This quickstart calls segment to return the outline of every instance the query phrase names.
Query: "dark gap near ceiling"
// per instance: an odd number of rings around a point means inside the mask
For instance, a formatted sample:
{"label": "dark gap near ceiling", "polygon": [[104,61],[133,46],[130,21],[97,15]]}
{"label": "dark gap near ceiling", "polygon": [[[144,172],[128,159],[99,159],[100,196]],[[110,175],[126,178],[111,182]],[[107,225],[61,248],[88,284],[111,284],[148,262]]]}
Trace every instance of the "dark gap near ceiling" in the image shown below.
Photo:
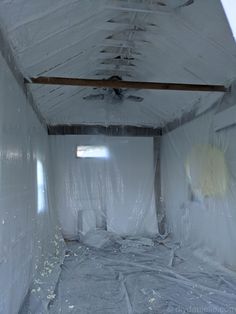
{"label": "dark gap near ceiling", "polygon": [[128,125],[111,125],[107,126],[97,125],[48,125],[48,134],[51,135],[96,135],[119,136],[132,136],[149,137],[162,136],[162,128],[143,127]]}

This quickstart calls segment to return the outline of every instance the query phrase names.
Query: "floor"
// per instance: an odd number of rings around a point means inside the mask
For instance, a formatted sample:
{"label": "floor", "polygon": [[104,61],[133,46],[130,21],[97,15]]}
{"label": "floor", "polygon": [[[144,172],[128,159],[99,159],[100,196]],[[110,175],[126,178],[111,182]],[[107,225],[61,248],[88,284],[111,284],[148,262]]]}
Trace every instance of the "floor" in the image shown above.
{"label": "floor", "polygon": [[96,314],[137,314],[158,313],[162,314],[169,313],[236,313],[236,273],[208,265],[193,255],[190,251],[181,249],[179,245],[168,238],[164,239],[128,238],[122,239],[104,231],[99,233],[92,233],[81,242],[69,242],[59,281],[55,293],[49,304],[48,310],[50,314],[67,313]]}

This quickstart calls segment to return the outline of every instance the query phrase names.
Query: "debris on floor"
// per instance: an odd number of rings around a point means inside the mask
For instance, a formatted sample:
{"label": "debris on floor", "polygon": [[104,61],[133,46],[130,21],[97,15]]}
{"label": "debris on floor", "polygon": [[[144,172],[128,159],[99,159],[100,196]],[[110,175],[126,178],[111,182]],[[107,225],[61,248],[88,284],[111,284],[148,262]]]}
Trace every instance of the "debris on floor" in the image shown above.
{"label": "debris on floor", "polygon": [[[114,236],[113,234],[99,231],[89,235],[90,243],[94,243],[94,246],[75,241],[68,243],[67,252],[63,265],[59,281],[55,293],[55,297],[51,299],[48,310],[50,314],[66,313],[87,314],[112,314],[183,313],[236,313],[236,274],[226,269],[224,270],[208,264],[196,257],[190,250],[181,248],[179,244],[173,243],[170,238],[162,239],[149,239],[128,237],[123,239]],[[103,235],[106,239],[111,238],[98,249],[96,241],[97,235],[102,243]]]}

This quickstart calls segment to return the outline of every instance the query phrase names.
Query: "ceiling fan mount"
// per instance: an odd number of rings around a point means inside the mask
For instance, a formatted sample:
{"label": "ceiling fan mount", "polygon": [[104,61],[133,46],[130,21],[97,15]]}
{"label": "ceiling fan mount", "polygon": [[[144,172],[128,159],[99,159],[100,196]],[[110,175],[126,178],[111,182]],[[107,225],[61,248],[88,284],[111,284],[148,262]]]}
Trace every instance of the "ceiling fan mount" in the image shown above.
{"label": "ceiling fan mount", "polygon": [[[143,97],[132,95],[125,96],[126,91],[128,90],[121,88],[102,88],[102,92],[101,93],[93,94],[88,95],[83,97],[84,100],[90,100],[88,101],[97,100],[105,100],[115,102],[119,102],[119,103],[125,100],[136,102],[141,102],[143,101]],[[112,75],[106,80],[113,81],[122,81],[122,77],[118,75]],[[94,90],[98,90],[100,88],[95,87]]]}

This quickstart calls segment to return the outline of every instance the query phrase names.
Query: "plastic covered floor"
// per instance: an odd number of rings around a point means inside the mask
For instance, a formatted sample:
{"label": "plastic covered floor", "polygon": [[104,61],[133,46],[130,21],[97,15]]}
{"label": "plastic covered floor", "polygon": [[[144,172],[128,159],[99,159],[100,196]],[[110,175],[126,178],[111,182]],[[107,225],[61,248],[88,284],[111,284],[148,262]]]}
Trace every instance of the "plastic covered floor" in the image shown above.
{"label": "plastic covered floor", "polygon": [[77,313],[110,314],[115,313],[119,314],[172,313],[236,313],[236,274],[213,265],[206,264],[196,256],[193,256],[190,250],[181,248],[177,243],[173,243],[169,238],[162,239],[130,238],[120,238],[104,231],[97,232],[88,234],[83,242],[69,242],[67,252],[58,284],[48,308],[50,313]]}

